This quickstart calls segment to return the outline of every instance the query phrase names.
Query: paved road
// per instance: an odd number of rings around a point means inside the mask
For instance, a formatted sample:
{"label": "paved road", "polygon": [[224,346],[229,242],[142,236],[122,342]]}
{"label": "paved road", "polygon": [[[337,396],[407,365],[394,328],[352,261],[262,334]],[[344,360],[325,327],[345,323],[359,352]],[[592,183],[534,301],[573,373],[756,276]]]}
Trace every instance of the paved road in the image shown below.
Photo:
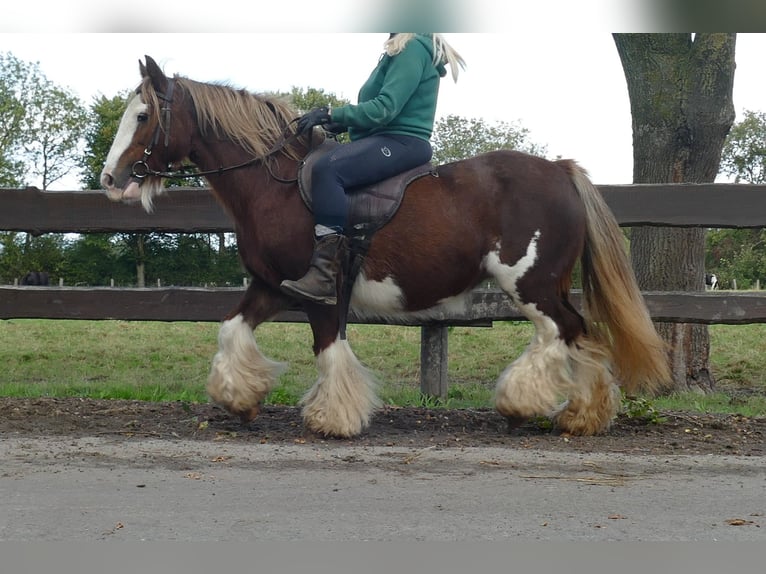
{"label": "paved road", "polygon": [[286,446],[103,438],[4,438],[0,444],[0,541],[154,540],[208,541],[371,540],[379,541],[446,540],[616,540],[628,541],[766,540],[766,461],[758,457],[710,456],[635,456],[608,454],[581,454],[496,448],[412,449],[401,447],[348,447],[300,444]]}

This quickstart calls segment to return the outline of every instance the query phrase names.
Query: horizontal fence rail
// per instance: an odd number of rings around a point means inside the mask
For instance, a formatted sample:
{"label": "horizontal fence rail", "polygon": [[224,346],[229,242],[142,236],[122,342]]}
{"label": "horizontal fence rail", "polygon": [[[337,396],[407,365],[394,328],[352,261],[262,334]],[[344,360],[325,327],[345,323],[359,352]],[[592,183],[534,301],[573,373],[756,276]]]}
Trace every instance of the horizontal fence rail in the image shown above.
{"label": "horizontal fence rail", "polygon": [[[218,322],[238,304],[245,291],[241,288],[199,288],[177,287],[156,288],[21,287],[0,286],[0,319],[40,318],[84,320],[175,321]],[[644,292],[643,296],[652,318],[656,321],[707,324],[737,324],[766,323],[766,292],[705,291],[684,293],[674,292]],[[463,308],[457,311],[454,306],[429,320],[387,318],[383,320],[375,317],[359,316],[352,311],[349,318],[350,323],[383,324],[407,326],[438,325],[491,326],[494,321],[517,321],[526,320],[502,291],[491,289],[478,289],[472,291]],[[306,314],[296,308],[276,314],[271,320],[281,322],[307,322]],[[574,289],[571,299],[574,306],[580,308],[581,293]]]}
{"label": "horizontal fence rail", "polygon": [[[154,213],[148,214],[138,205],[112,202],[100,191],[42,191],[35,188],[20,189],[0,189],[0,230],[29,232],[35,234],[77,232],[228,232],[233,230],[232,222],[207,188],[172,188],[156,199]],[[663,226],[731,228],[766,227],[766,185],[720,184],[635,184],[631,185],[602,185],[598,187],[621,226]]]}
{"label": "horizontal fence rail", "polygon": [[[33,233],[160,232],[213,233],[234,231],[231,220],[207,188],[172,188],[156,199],[154,212],[147,215],[140,206],[112,202],[100,191],[68,191],[56,192],[27,189],[0,189],[0,230]],[[0,319],[40,318],[94,320],[108,319],[146,321],[220,321],[239,303],[244,288],[185,288],[0,287]],[[621,227],[644,226],[742,228],[766,227],[766,185],[718,184],[597,185]],[[348,319],[353,323],[421,326],[421,391],[427,395],[447,397],[447,327],[455,325],[491,326],[494,321],[525,320],[505,294],[497,290],[478,289],[472,292],[462,309],[451,308],[427,322],[352,316]],[[705,291],[701,292],[643,292],[652,319],[658,321],[707,324],[766,323],[766,297],[758,292]],[[272,321],[306,322],[306,315],[298,308],[277,314]],[[574,291],[573,304],[579,307],[581,293]]]}

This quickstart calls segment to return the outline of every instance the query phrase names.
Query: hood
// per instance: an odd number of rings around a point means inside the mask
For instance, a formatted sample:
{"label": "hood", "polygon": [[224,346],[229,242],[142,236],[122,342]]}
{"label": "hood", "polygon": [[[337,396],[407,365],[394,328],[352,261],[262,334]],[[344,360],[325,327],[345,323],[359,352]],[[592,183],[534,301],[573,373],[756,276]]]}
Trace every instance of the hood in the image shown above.
{"label": "hood", "polygon": [[[421,43],[426,49],[433,59],[434,53],[434,49],[433,38],[431,34],[425,34],[417,33],[413,39]],[[445,65],[447,62],[443,59],[434,65],[440,77],[446,76],[447,72]]]}

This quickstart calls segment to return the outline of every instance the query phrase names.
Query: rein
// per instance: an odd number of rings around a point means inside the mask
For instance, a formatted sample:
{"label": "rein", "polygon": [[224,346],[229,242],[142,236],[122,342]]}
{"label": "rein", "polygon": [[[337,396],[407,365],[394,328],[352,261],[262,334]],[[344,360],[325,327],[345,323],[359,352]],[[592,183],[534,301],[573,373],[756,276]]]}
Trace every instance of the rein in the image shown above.
{"label": "rein", "polygon": [[285,179],[274,174],[270,164],[267,160],[276,153],[280,151],[290,142],[297,139],[299,134],[294,132],[288,136],[285,135],[289,126],[298,120],[298,118],[291,120],[283,130],[279,140],[261,157],[254,157],[242,163],[210,170],[200,171],[194,166],[183,166],[173,171],[157,171],[148,166],[147,162],[151,156],[153,148],[159,141],[161,131],[165,133],[164,144],[166,149],[169,145],[171,108],[175,82],[172,77],[169,81],[167,94],[157,93],[157,97],[164,102],[160,111],[160,120],[156,127],[150,144],[145,148],[143,158],[135,162],[131,169],[131,177],[140,182],[148,176],[153,176],[165,178],[187,178],[221,174],[246,167],[262,160],[270,176],[279,183],[290,184],[297,182],[297,177],[292,179]]}

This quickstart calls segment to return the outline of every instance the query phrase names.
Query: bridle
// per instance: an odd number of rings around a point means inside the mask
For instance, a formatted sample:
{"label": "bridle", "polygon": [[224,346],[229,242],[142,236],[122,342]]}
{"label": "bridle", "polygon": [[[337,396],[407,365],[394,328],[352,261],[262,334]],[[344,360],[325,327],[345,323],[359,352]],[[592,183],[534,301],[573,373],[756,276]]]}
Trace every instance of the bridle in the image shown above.
{"label": "bridle", "polygon": [[284,179],[273,173],[269,159],[276,153],[280,151],[290,142],[298,138],[299,134],[295,132],[285,135],[290,125],[298,120],[298,118],[293,119],[285,126],[279,139],[262,157],[254,157],[242,163],[200,172],[196,166],[183,166],[173,171],[160,171],[152,169],[147,163],[152,154],[153,148],[158,144],[161,132],[164,132],[164,145],[166,149],[169,145],[171,111],[175,82],[175,78],[169,78],[166,93],[156,92],[157,98],[163,102],[160,112],[160,120],[155,128],[152,138],[149,144],[144,150],[142,159],[135,162],[131,169],[131,177],[139,183],[148,176],[152,176],[164,178],[188,178],[222,174],[226,172],[243,168],[254,164],[262,160],[270,176],[279,183],[290,184],[297,182],[297,177],[292,179]]}

